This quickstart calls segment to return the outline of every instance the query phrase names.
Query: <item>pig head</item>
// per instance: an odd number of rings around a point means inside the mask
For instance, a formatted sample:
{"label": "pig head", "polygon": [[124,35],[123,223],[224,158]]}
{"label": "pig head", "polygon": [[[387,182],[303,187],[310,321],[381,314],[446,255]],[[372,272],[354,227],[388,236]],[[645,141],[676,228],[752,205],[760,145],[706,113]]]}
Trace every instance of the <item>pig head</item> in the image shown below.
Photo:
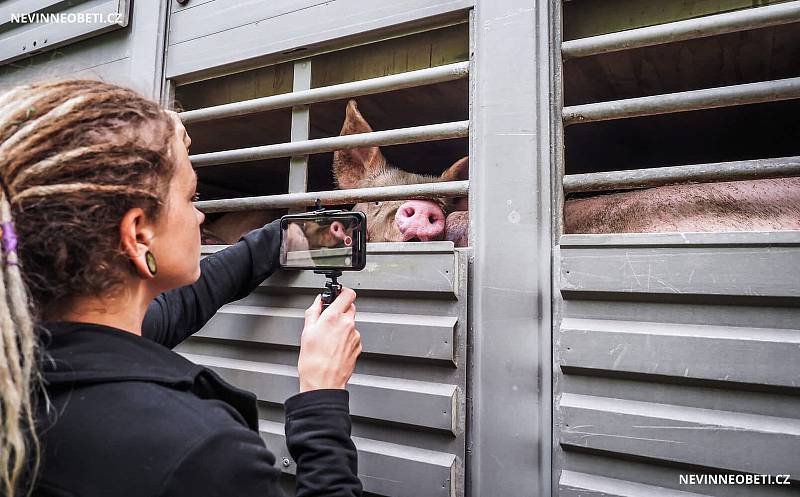
{"label": "pig head", "polygon": [[[363,202],[356,204],[353,209],[364,213],[367,218],[367,239],[371,242],[419,241],[450,240],[457,246],[466,246],[468,230],[467,199],[430,198],[422,199]],[[338,187],[342,189],[362,188],[463,180],[468,179],[468,157],[458,160],[439,176],[425,175],[408,172],[388,164],[379,147],[371,146],[334,152],[334,173]],[[355,100],[350,100],[347,106],[345,119],[340,135],[346,135],[373,132],[372,128],[359,111]]]}

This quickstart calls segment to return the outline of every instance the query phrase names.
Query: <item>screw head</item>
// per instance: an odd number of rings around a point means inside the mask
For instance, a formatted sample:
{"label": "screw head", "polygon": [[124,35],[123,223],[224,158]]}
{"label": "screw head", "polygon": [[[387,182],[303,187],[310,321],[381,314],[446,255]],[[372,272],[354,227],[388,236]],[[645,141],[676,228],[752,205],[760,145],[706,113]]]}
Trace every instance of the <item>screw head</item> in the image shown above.
{"label": "screw head", "polygon": [[285,467],[289,467],[291,464],[291,462],[289,458],[285,458],[285,456],[282,461],[282,465]]}

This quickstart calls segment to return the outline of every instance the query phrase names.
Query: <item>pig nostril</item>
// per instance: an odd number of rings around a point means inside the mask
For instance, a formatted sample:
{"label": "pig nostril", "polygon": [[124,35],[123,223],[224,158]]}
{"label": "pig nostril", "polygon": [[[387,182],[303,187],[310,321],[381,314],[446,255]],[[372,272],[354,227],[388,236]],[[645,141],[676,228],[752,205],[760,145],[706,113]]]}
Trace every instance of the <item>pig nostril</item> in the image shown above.
{"label": "pig nostril", "polygon": [[435,224],[436,220],[437,220],[435,216],[431,215],[428,219],[430,224]]}

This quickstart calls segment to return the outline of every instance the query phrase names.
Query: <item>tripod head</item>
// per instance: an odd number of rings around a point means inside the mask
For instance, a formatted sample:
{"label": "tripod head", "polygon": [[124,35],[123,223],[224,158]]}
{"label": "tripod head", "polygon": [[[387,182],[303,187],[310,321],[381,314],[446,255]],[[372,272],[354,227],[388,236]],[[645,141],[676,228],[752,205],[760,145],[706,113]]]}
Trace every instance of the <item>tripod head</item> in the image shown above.
{"label": "tripod head", "polygon": [[326,289],[322,294],[322,310],[324,311],[337,297],[343,286],[336,279],[342,275],[342,271],[337,269],[331,269],[329,270],[315,270],[314,274],[324,274],[328,279],[325,285]]}

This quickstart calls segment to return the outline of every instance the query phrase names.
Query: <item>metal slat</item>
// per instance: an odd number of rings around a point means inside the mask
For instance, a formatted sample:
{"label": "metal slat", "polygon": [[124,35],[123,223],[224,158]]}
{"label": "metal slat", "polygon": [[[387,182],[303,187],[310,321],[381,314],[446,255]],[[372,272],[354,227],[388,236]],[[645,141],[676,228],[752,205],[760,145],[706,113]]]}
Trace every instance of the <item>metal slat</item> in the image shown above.
{"label": "metal slat", "polygon": [[313,206],[318,198],[323,205],[335,205],[356,203],[370,201],[439,197],[444,198],[458,197],[468,195],[469,180],[382,187],[286,194],[203,201],[195,202],[195,206],[200,210],[206,213],[242,211],[253,209],[271,209],[301,206]]}
{"label": "metal slat", "polygon": [[432,141],[456,138],[467,137],[469,132],[469,121],[458,121],[445,123],[373,132],[262,146],[193,155],[189,157],[194,168],[223,164],[236,163],[329,152],[339,150],[370,146],[382,146]]}
{"label": "metal slat", "polygon": [[779,4],[760,7],[690,19],[573,40],[563,42],[561,51],[563,59],[583,57],[612,52],[694,39],[797,22],[800,21],[800,0]]}
{"label": "metal slat", "polygon": [[605,294],[637,295],[642,298],[662,299],[666,296],[697,295],[755,299],[768,297],[779,298],[800,298],[800,245],[774,246],[762,243],[748,246],[680,246],[650,247],[646,246],[561,248],[561,291],[565,298],[583,298]]}
{"label": "metal slat", "polygon": [[[454,329],[458,318],[454,316],[436,316],[413,314],[392,314],[358,311],[357,325],[361,335],[364,354],[377,354],[396,357],[410,357],[429,360],[455,361]],[[303,309],[266,307],[230,304],[222,307],[208,323],[194,336],[295,347],[300,347],[300,337],[296,330],[302,329],[304,320]]]}
{"label": "metal slat", "polygon": [[736,247],[751,246],[763,247],[780,245],[789,246],[800,246],[800,231],[754,231],[750,232],[699,232],[689,233],[685,232],[665,233],[623,233],[601,234],[573,234],[563,235],[558,242],[562,249],[578,249],[589,247],[617,249],[624,247],[684,247],[710,248],[714,246]]}
{"label": "metal slat", "polygon": [[637,375],[654,375],[788,387],[800,387],[800,363],[796,360],[800,342],[800,330],[627,321],[595,319],[565,318],[561,323],[560,360],[563,368],[577,368],[579,374],[591,374],[606,371],[629,373]]}
{"label": "metal slat", "polygon": [[611,101],[600,102],[563,107],[562,117],[565,125],[682,112],[768,102],[800,98],[800,77],[697,90]]}
{"label": "metal slat", "polygon": [[[357,290],[393,292],[400,291],[421,294],[439,294],[450,297],[459,293],[459,282],[461,278],[456,251],[451,241],[426,242],[368,243],[367,248],[369,256],[365,270],[358,272],[345,272],[340,278],[341,283]],[[319,288],[319,277],[310,271],[277,271],[260,285],[266,288],[277,288],[285,291],[289,289],[318,292]],[[226,248],[219,246],[206,246],[206,253]]]}
{"label": "metal slat", "polygon": [[[298,49],[309,56],[341,47],[374,40],[377,32],[388,36],[407,33],[409,26],[439,26],[442,20],[462,20],[467,10],[473,7],[474,0],[358,0],[344,0],[328,1],[320,0],[318,5],[277,16],[259,15],[260,20],[240,25],[231,29],[217,30],[218,20],[214,18],[205,23],[189,26],[184,32],[185,42],[170,44],[165,69],[167,79],[197,80],[211,73],[229,68],[288,59]],[[259,12],[269,11],[273,2],[254,1],[249,4]],[[209,10],[215,10],[215,2],[200,5]],[[171,22],[170,29],[179,29]]]}
{"label": "metal slat", "polygon": [[800,156],[788,157],[678,166],[618,171],[565,175],[563,182],[564,193],[636,189],[683,183],[703,183],[786,177],[800,175]]}
{"label": "metal slat", "polygon": [[800,460],[797,456],[797,449],[800,445],[800,420],[796,419],[621,399],[570,393],[563,393],[560,403],[560,443],[565,449],[596,450],[612,453],[726,470],[759,474],[784,474],[797,475],[800,471]]}
{"label": "metal slat", "polygon": [[[459,477],[461,462],[452,454],[385,442],[359,437],[351,437],[358,451],[358,473],[365,491],[373,494],[397,497],[453,497],[459,494],[456,482]],[[296,466],[285,446],[284,424],[271,421],[259,420],[259,431],[266,444],[279,460],[286,458],[290,465],[280,468],[290,474],[295,474]]]}
{"label": "metal slat", "polygon": [[[348,382],[348,390],[350,394],[350,411],[352,415],[374,420],[446,431],[455,434],[456,420],[457,388],[453,385],[361,374],[354,374]],[[288,398],[297,393],[299,379],[296,367],[212,356],[183,353],[185,357],[195,363],[211,368],[226,380],[256,394],[259,400],[281,405]],[[303,326],[295,329],[296,334]]]}
{"label": "metal slat", "polygon": [[[338,279],[342,284],[360,291],[408,292],[446,295],[451,296],[458,293],[455,260],[454,255],[416,253],[399,252],[394,254],[378,255],[370,253],[365,270],[357,273],[347,272]],[[286,289],[300,289],[308,291],[318,291],[320,284],[319,276],[310,271],[283,271],[273,275],[262,283],[263,287]],[[431,242],[407,242],[422,244]],[[452,248],[452,242],[443,242],[449,244]]]}
{"label": "metal slat", "polygon": [[359,96],[432,84],[464,78],[468,75],[469,62],[461,62],[436,67],[335,85],[248,100],[179,113],[183,122],[187,124],[260,112]]}
{"label": "metal slat", "polygon": [[705,494],[700,494],[634,482],[574,471],[565,470],[560,473],[558,497],[712,497]]}

